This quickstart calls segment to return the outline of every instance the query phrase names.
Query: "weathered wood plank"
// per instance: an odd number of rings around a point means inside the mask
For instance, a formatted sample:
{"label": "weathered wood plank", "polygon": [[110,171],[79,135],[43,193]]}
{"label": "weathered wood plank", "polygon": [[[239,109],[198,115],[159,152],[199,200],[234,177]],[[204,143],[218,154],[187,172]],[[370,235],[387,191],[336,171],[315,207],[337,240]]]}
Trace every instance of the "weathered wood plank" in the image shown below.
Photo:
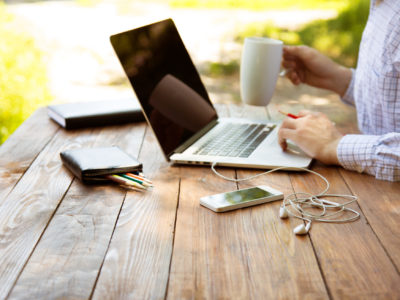
{"label": "weathered wood plank", "polygon": [[[208,167],[186,167],[182,169],[182,174],[179,203],[176,225],[174,248],[167,299],[218,299],[249,298],[250,290],[246,277],[247,271],[247,259],[244,255],[245,251],[243,241],[244,237],[242,215],[237,211],[219,214],[199,205],[200,197],[217,193],[235,190],[236,184],[228,182],[213,175]],[[228,169],[223,173],[228,176],[235,176],[233,169]]]}
{"label": "weathered wood plank", "polygon": [[[167,298],[172,299],[186,299],[190,298],[201,299],[215,299],[248,298],[250,294],[248,283],[245,277],[247,266],[247,258],[243,256],[244,251],[241,241],[244,233],[239,231],[243,226],[240,213],[236,212],[230,212],[222,214],[215,213],[199,205],[199,197],[237,189],[237,185],[214,176],[208,167],[182,167],[182,175],[175,233],[174,249],[173,253]],[[229,110],[226,105],[220,104],[216,106],[220,117],[228,116]],[[231,169],[225,169],[221,172],[230,177],[235,176],[235,171]]]}
{"label": "weathered wood plank", "polygon": [[[315,228],[311,231],[311,235],[325,279],[332,297],[336,298],[349,297],[361,298],[378,297],[397,298],[399,291],[395,284],[398,279],[400,256],[398,251],[400,244],[400,232],[387,228],[397,228],[399,200],[399,186],[395,184],[382,183],[370,177],[339,169],[346,182],[345,184],[336,169],[325,169],[325,167],[317,167],[326,173],[332,185],[331,192],[350,194],[346,185],[350,186],[351,190],[360,197],[358,202],[369,222],[378,236],[378,240],[364,218],[355,223],[336,225],[316,224]],[[325,112],[336,124],[341,133],[358,133],[355,109],[341,103],[336,99],[320,99],[326,104],[320,106],[309,103],[306,109]],[[305,175],[313,182],[301,183],[299,177],[295,180],[297,190],[302,189],[317,191],[323,187],[312,175]],[[301,107],[301,101],[290,101],[292,102],[282,101],[283,105],[278,101],[272,104],[276,113],[277,108],[296,113]],[[389,195],[397,200],[384,203],[374,200],[381,198],[380,195]],[[385,253],[386,250],[397,266],[396,271]],[[360,211],[360,207],[355,204],[352,207]],[[340,265],[332,269],[332,263]],[[380,241],[384,244],[385,250],[381,246]],[[377,201],[379,207],[375,209]],[[375,280],[378,275],[379,279]],[[348,237],[345,241],[344,237]]]}
{"label": "weathered wood plank", "polygon": [[[144,162],[146,174],[152,178],[155,184],[154,190],[144,195],[128,194],[123,207],[120,218],[94,293],[94,298],[163,298],[166,293],[169,274],[169,268],[172,252],[174,230],[179,189],[179,176],[187,177],[186,171],[181,173],[180,168],[171,166],[165,162],[153,135],[149,133],[139,159]],[[219,113],[224,114],[225,106],[220,106]]]}
{"label": "weathered wood plank", "polygon": [[359,196],[359,204],[368,222],[397,268],[398,273],[400,269],[400,230],[398,224],[400,217],[400,186],[399,182],[391,182],[376,180],[373,176],[363,175],[342,169],[341,173],[353,193]]}
{"label": "weathered wood plank", "polygon": [[[308,237],[298,237],[293,234],[293,228],[301,222],[297,219],[281,220],[279,214],[280,200],[272,203],[265,204],[243,210],[242,215],[246,236],[243,241],[248,259],[248,276],[252,299],[301,299],[310,298],[329,299],[318,265],[312,246]],[[293,192],[288,174],[284,172],[277,172],[248,181],[240,183],[238,188],[243,188],[260,185],[268,185],[281,191],[286,195]],[[266,171],[238,170],[238,178],[243,178]]]}
{"label": "weathered wood plank", "polygon": [[154,188],[144,193],[130,192],[126,196],[110,246],[108,251],[93,295],[93,299],[161,299],[165,296],[169,273],[169,268],[172,252],[174,227],[179,190],[179,184],[180,168],[172,166],[165,160],[152,132],[148,130],[139,159],[143,162],[145,175],[154,182]]}
{"label": "weathered wood plank", "polygon": [[34,112],[0,147],[0,206],[5,196],[12,190],[12,189],[40,152],[47,144],[59,128],[57,125],[50,121],[45,108],[41,108]]}
{"label": "weathered wood plank", "polygon": [[[398,299],[400,295],[399,281],[400,277],[363,215],[360,220],[351,223],[337,224],[314,223],[310,232],[310,236],[323,274],[330,294],[333,299],[357,299],[380,298]],[[335,194],[351,194],[337,168],[322,166],[317,164],[312,168],[327,178],[331,186],[329,192]],[[293,186],[297,192],[302,191],[312,193],[319,193],[326,185],[314,175],[293,173],[291,177]],[[352,204],[351,208],[361,211],[357,204]],[[363,201],[363,195],[359,195],[361,201]],[[341,199],[331,199],[335,202]],[[375,186],[380,185],[376,181]]]}
{"label": "weathered wood plank", "polygon": [[[328,297],[309,241],[296,239],[285,231],[291,230],[288,223],[279,221],[275,209],[280,203],[273,203],[269,205],[218,214],[199,206],[199,198],[205,195],[237,189],[235,184],[214,176],[208,168],[188,169],[184,173],[190,176],[182,180],[175,241],[168,298],[227,298],[286,298],[295,297],[300,298],[313,296]],[[265,118],[265,111],[249,107],[233,106],[230,110],[231,115],[239,117]],[[277,174],[271,179],[290,191],[290,182],[287,174]],[[233,169],[221,169],[229,176],[234,176]],[[315,270],[314,274],[304,273],[306,268]],[[249,173],[239,170],[240,175]]]}
{"label": "weathered wood plank", "polygon": [[[84,186],[79,180],[75,180],[63,200],[40,240],[11,293],[10,299],[17,299],[24,298],[28,292],[31,297],[37,299],[53,299],[57,298],[84,299],[89,298],[103,260],[122,204],[127,190],[111,185],[104,185],[100,186],[92,185]],[[88,139],[82,138],[79,133],[69,134],[77,138],[70,140],[73,146],[60,142],[60,151],[64,147],[92,147],[110,145],[117,145],[133,156],[137,156],[143,139],[145,123],[132,125],[98,128],[91,132]],[[65,168],[60,173],[68,172]]]}
{"label": "weathered wood plank", "polygon": [[[292,219],[283,222],[278,216],[278,202],[221,214],[215,213],[199,205],[199,197],[236,189],[237,185],[214,176],[208,167],[174,167],[166,163],[152,133],[147,135],[140,158],[144,163],[146,172],[155,182],[155,190],[145,193],[128,192],[124,201],[125,191],[115,187],[98,186],[94,187],[83,186],[77,180],[71,184],[72,176],[62,167],[58,154],[64,148],[116,143],[135,156],[140,146],[137,142],[140,132],[127,128],[109,129],[84,130],[77,132],[57,132],[56,126],[40,137],[45,146],[37,142],[25,158],[23,149],[17,149],[15,157],[21,157],[21,165],[9,166],[15,175],[5,186],[6,191],[0,190],[0,283],[0,298],[5,298],[15,283],[11,298],[89,298],[94,284],[93,298],[262,298],[400,298],[399,279],[399,233],[396,226],[399,215],[400,186],[395,183],[376,181],[373,177],[319,165],[313,165],[331,181],[333,193],[357,193],[364,216],[357,222],[346,224],[314,224],[309,236],[295,237],[291,229],[301,221]],[[268,184],[289,194],[292,182],[297,191],[320,191],[323,187],[318,179],[306,173],[286,173],[282,172],[240,184],[240,188],[260,184]],[[229,109],[231,115],[263,118],[264,111],[237,106]],[[0,154],[5,150],[19,147],[12,138],[0,148]],[[247,176],[258,171],[238,170],[238,177]],[[31,137],[24,138],[25,133],[16,133],[23,146]],[[221,168],[226,176],[235,176],[234,169]],[[42,114],[42,123],[37,129],[49,122]],[[222,105],[218,110],[227,113],[226,106]],[[0,175],[3,161],[0,155]],[[104,264],[98,273],[106,253]]]}
{"label": "weathered wood plank", "polygon": [[[89,297],[107,248],[112,232],[125,192],[118,188],[112,189],[101,186],[88,187],[75,180],[65,198],[53,218],[13,289],[9,299],[24,299],[28,294],[30,299],[85,299]],[[91,196],[83,196],[85,194]]]}
{"label": "weathered wood plank", "polygon": [[[242,215],[245,225],[246,238],[243,242],[247,251],[248,263],[248,276],[252,299],[260,299],[265,298],[280,299],[329,298],[312,247],[308,237],[297,238],[291,230],[302,221],[295,219],[283,220],[279,219],[279,208],[282,201],[278,201],[251,208],[243,209]],[[277,172],[239,183],[239,188],[245,188],[260,185],[268,185],[281,191],[286,195],[293,193],[293,189],[287,172]],[[243,109],[239,106],[230,106],[231,114],[254,119],[268,119],[265,108],[248,106]],[[244,170],[238,169],[238,178],[244,178],[264,172],[266,170]]]}
{"label": "weathered wood plank", "polygon": [[[63,131],[59,131],[54,138],[39,155],[12,191],[3,201],[0,212],[0,234],[2,247],[0,249],[0,282],[2,283],[0,287],[0,298],[4,298],[12,288],[24,265],[35,246],[58,204],[72,181],[72,175],[61,170],[61,164],[59,156],[59,151],[63,145],[73,144],[73,135],[67,136]],[[84,135],[88,140],[91,135],[90,131],[86,131]]]}

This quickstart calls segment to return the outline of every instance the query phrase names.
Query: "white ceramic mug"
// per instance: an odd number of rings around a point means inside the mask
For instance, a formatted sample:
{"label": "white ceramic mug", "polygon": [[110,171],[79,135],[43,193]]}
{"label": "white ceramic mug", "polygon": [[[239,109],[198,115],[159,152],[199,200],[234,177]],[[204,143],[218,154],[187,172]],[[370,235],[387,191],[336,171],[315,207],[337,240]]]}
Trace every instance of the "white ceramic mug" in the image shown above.
{"label": "white ceramic mug", "polygon": [[281,65],[283,41],[268,38],[256,37],[249,37],[245,39],[241,60],[240,73],[241,98],[243,102],[251,105],[262,106],[266,106],[270,101],[274,92]]}

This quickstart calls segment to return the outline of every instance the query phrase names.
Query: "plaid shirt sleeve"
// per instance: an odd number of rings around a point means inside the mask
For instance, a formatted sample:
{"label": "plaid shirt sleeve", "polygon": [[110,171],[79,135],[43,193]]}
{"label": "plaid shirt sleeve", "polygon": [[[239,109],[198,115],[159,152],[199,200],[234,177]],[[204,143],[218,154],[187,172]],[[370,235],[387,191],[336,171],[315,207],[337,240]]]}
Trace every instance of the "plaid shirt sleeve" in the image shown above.
{"label": "plaid shirt sleeve", "polygon": [[393,181],[400,181],[400,133],[389,133],[381,136],[369,135],[347,135],[342,138],[338,146],[337,151],[339,162],[344,168],[360,172],[365,172],[369,174],[374,175],[377,179]]}
{"label": "plaid shirt sleeve", "polygon": [[357,68],[353,70],[351,82],[342,100],[347,103],[355,105],[357,109],[358,124],[361,134],[344,136],[339,143],[337,150],[338,160],[344,168],[373,175],[379,180],[400,181],[400,25],[400,0],[386,0],[378,2],[372,0],[369,18],[363,34],[358,57]]}

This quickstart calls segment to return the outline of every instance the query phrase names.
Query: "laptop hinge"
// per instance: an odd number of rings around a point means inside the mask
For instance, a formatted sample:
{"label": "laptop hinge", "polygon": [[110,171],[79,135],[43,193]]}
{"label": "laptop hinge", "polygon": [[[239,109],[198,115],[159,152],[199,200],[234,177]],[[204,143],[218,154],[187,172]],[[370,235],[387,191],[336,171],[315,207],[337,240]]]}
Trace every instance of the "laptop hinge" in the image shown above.
{"label": "laptop hinge", "polygon": [[181,153],[183,152],[210,130],[216,125],[218,124],[218,119],[216,119],[212,121],[199,131],[190,138],[184,143],[174,150],[170,155],[170,156],[176,153]]}

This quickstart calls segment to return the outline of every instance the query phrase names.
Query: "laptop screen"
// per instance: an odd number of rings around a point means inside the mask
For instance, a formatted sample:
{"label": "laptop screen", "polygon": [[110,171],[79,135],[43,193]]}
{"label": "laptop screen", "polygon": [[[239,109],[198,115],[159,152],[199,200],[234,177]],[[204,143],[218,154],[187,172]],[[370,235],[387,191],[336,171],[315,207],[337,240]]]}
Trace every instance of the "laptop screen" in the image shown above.
{"label": "laptop screen", "polygon": [[209,123],[217,118],[217,114],[211,103],[206,90],[172,20],[168,19],[163,21],[111,36],[111,43],[136,94],[144,112],[167,158],[177,148]]}

